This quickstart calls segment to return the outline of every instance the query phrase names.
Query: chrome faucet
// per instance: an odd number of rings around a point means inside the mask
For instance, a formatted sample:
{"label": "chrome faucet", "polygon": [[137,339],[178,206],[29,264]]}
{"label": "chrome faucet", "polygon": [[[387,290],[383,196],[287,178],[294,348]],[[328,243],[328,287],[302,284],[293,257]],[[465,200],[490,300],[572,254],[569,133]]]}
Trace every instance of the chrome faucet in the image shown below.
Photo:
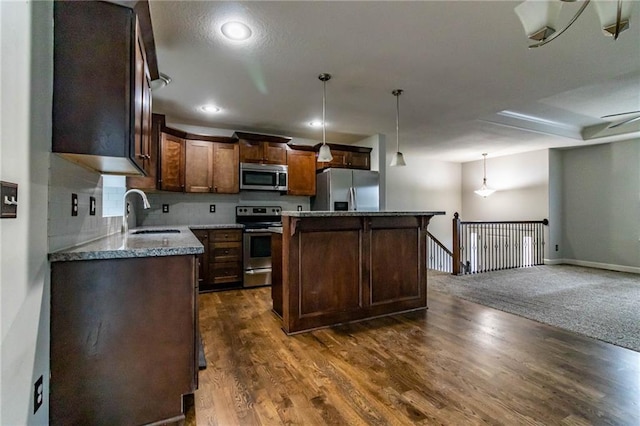
{"label": "chrome faucet", "polygon": [[121,232],[125,234],[128,232],[127,209],[127,204],[126,197],[131,193],[139,193],[143,200],[143,206],[145,210],[151,207],[145,193],[138,189],[130,189],[124,193],[123,200],[123,221],[122,225]]}

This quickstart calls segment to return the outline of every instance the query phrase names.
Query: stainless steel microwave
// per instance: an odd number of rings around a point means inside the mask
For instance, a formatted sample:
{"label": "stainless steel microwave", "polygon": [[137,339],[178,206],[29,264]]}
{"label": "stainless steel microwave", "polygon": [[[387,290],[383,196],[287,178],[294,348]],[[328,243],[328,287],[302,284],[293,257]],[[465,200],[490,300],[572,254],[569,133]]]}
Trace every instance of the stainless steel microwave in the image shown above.
{"label": "stainless steel microwave", "polygon": [[288,166],[284,165],[245,163],[240,163],[240,190],[256,190],[279,191],[288,191]]}

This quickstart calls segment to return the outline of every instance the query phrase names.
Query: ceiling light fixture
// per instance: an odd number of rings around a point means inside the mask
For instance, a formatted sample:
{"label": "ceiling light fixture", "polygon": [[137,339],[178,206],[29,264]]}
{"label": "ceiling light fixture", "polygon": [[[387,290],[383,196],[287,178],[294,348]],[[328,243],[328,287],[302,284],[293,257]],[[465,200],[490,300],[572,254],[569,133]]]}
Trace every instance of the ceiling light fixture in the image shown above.
{"label": "ceiling light fixture", "polygon": [[474,191],[476,194],[485,198],[489,196],[495,192],[495,190],[493,189],[488,188],[486,184],[486,159],[487,153],[483,153],[483,164],[484,168],[483,183],[480,189]]}
{"label": "ceiling light fixture", "polygon": [[309,124],[309,126],[314,127],[318,127],[322,126],[323,122],[318,120],[314,121],[311,121]]}
{"label": "ceiling light fixture", "polygon": [[152,92],[160,89],[166,86],[172,82],[172,78],[167,75],[162,73],[159,73],[159,78],[151,81],[150,86]]}
{"label": "ceiling light fixture", "polygon": [[327,73],[323,73],[318,76],[319,80],[323,82],[323,90],[322,113],[322,127],[323,135],[322,133],[323,142],[319,150],[317,161],[320,162],[330,162],[333,158],[331,154],[330,147],[326,143],[326,82],[331,79],[331,75]]}
{"label": "ceiling light fixture", "polygon": [[[560,11],[564,3],[576,2],[574,0],[526,0],[514,9],[520,20],[529,39],[537,42],[528,46],[534,48],[542,46],[554,40],[568,29],[578,18],[592,0],[583,0],[576,13],[562,29],[556,31]],[[629,22],[633,1],[594,0],[594,5],[598,14],[603,32],[607,35],[613,36],[616,40],[621,32],[629,28]]]}
{"label": "ceiling light fixture", "polygon": [[201,110],[207,113],[217,113],[221,111],[221,108],[218,107],[214,105],[205,105],[201,107]]}
{"label": "ceiling light fixture", "polygon": [[251,37],[252,33],[251,29],[245,24],[237,21],[233,21],[231,22],[227,22],[221,26],[221,31],[223,35],[229,39],[236,41],[242,41],[246,40]]}
{"label": "ceiling light fixture", "polygon": [[397,150],[392,159],[390,166],[406,166],[406,164],[403,155],[399,150],[399,114],[400,116],[399,109],[399,96],[403,93],[403,89],[396,89],[391,92],[396,98],[396,132]]}

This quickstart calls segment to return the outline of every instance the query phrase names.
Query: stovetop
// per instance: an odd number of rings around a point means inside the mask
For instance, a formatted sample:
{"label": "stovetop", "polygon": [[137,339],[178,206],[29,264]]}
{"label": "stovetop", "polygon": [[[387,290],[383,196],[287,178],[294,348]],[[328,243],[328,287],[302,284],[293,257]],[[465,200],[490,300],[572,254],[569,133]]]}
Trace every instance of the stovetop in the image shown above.
{"label": "stovetop", "polygon": [[236,223],[244,225],[246,229],[265,229],[271,227],[275,227],[282,226],[281,215],[282,208],[279,206],[236,206]]}

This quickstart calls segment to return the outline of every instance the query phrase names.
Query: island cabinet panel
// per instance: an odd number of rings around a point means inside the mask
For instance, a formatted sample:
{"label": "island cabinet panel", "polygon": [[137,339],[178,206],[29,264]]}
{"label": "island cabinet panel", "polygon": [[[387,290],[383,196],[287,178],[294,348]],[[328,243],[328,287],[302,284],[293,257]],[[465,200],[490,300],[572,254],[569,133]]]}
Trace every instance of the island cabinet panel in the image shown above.
{"label": "island cabinet panel", "polygon": [[197,307],[196,258],[192,255],[54,262],[51,271],[51,356],[50,423],[63,425],[143,424],[177,421],[184,418],[182,411],[182,395],[191,393],[197,388]]}
{"label": "island cabinet panel", "polygon": [[418,309],[426,309],[426,229],[430,216],[378,216],[374,213],[357,213],[322,217],[328,212],[319,212],[315,216],[313,212],[308,215],[283,215],[283,236],[272,238],[272,247],[278,254],[272,254],[274,285],[272,292],[274,311],[282,317],[284,331],[290,334],[336,324]]}
{"label": "island cabinet panel", "polygon": [[[298,241],[300,256],[300,264],[307,266],[299,271],[299,314],[300,318],[312,317],[322,315],[340,314],[361,308],[361,234],[360,229],[324,232],[308,232],[300,233]],[[327,264],[332,266],[326,269]]]}

